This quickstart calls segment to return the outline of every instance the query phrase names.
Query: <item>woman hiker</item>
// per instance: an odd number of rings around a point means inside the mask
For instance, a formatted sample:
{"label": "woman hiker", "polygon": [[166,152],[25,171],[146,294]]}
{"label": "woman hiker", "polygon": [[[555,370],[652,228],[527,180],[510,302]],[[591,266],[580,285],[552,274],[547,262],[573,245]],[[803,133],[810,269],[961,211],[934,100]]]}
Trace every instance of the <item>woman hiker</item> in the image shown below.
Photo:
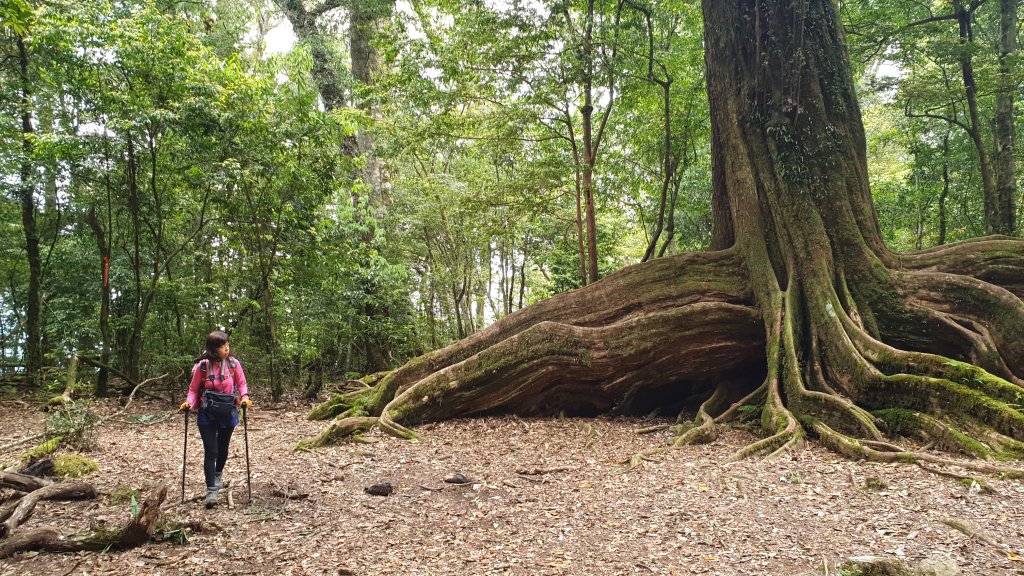
{"label": "woman hiker", "polygon": [[197,422],[204,449],[204,462],[203,466],[206,485],[205,507],[210,508],[216,505],[219,491],[223,487],[222,474],[227,459],[232,432],[239,422],[238,405],[247,408],[253,405],[248,394],[247,382],[240,362],[231,355],[228,334],[215,330],[206,337],[205,350],[194,365],[186,400],[180,407],[180,411],[197,410]]}

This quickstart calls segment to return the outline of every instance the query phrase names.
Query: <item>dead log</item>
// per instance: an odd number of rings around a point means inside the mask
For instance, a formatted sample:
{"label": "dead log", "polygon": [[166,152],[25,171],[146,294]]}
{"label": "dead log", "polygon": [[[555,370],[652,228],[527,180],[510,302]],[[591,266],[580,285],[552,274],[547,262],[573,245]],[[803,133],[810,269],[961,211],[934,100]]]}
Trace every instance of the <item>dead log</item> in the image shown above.
{"label": "dead log", "polygon": [[75,499],[94,498],[96,494],[95,488],[90,484],[82,482],[69,482],[52,484],[30,492],[25,496],[14,506],[9,515],[0,526],[0,537],[10,534],[16,528],[30,518],[38,502],[45,499]]}
{"label": "dead log", "polygon": [[55,473],[55,464],[53,460],[49,458],[34,461],[24,468],[18,471],[19,474],[35,477],[40,477],[53,476]]}
{"label": "dead log", "polygon": [[39,528],[18,533],[0,543],[0,558],[6,558],[20,551],[37,550],[56,552],[82,551],[121,550],[138,546],[150,541],[155,531],[156,523],[160,515],[160,507],[167,495],[168,487],[165,482],[151,493],[142,505],[138,515],[118,531],[103,530],[95,531],[83,537],[62,537],[56,529],[49,527]]}
{"label": "dead log", "polygon": [[31,492],[52,484],[51,480],[18,473],[8,472],[0,472],[0,488],[4,488],[11,489],[22,492]]}

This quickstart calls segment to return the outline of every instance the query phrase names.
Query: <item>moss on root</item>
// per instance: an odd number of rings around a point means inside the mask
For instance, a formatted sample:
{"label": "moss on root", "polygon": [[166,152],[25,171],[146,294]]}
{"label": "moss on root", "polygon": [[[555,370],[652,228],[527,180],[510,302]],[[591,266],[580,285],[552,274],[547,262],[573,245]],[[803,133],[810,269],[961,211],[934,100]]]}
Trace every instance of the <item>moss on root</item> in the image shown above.
{"label": "moss on root", "polygon": [[24,452],[21,456],[22,460],[27,462],[33,460],[41,459],[51,455],[58,449],[62,440],[62,436],[54,436],[30,450]]}
{"label": "moss on root", "polygon": [[932,417],[916,411],[898,408],[876,410],[873,414],[885,422],[890,435],[912,437],[920,434],[934,442],[934,448],[955,453],[960,453],[983,459],[989,459],[995,456],[993,450],[981,442],[973,438],[952,424],[943,423]]}

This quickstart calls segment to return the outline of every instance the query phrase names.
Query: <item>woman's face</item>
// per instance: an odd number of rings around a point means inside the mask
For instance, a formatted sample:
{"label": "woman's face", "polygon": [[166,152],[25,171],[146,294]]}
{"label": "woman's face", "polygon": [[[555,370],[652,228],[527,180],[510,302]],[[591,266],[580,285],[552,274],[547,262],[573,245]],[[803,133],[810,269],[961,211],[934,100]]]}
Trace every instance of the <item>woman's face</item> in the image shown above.
{"label": "woman's face", "polygon": [[230,354],[230,343],[226,343],[217,349],[218,356],[222,359],[226,359]]}

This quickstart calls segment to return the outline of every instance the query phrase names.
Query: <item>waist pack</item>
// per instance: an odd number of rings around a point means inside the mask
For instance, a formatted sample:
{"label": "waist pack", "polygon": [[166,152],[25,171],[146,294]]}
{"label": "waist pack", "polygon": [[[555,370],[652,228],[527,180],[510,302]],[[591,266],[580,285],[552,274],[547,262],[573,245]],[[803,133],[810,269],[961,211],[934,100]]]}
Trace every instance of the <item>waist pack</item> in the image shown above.
{"label": "waist pack", "polygon": [[210,390],[203,391],[201,407],[209,416],[217,418],[232,418],[236,407],[235,398],[233,394],[218,393]]}

